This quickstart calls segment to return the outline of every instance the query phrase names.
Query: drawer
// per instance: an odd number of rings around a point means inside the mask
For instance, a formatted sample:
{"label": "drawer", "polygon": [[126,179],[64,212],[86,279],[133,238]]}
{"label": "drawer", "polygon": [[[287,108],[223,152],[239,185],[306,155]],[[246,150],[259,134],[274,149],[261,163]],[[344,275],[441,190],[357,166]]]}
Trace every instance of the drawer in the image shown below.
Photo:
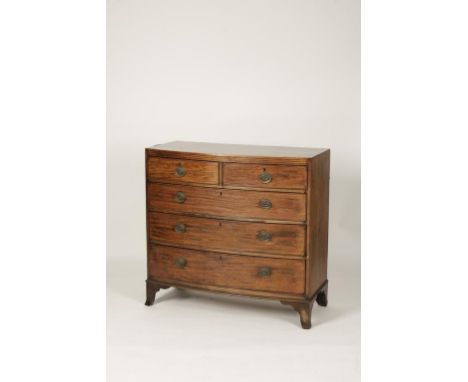
{"label": "drawer", "polygon": [[155,157],[148,157],[147,162],[147,177],[151,180],[166,182],[180,182],[189,183],[212,184],[219,184],[219,166],[218,162],[190,160],[174,159]]}
{"label": "drawer", "polygon": [[163,212],[183,213],[217,217],[244,219],[248,218],[266,220],[292,221],[303,222],[305,218],[305,194],[265,192],[259,191],[230,190],[222,189],[197,187],[184,185],[169,185],[150,183],[148,187],[148,207],[152,210]]}
{"label": "drawer", "polygon": [[185,247],[233,253],[269,254],[303,256],[305,249],[305,227],[301,225],[240,222],[170,214],[153,212],[148,215],[150,239],[162,244],[177,245]]}
{"label": "drawer", "polygon": [[169,283],[174,282],[196,284],[204,286],[212,286],[293,294],[303,294],[305,279],[305,261],[298,259],[278,259],[224,254],[153,245],[150,249],[148,267],[150,277],[156,280]]}
{"label": "drawer", "polygon": [[253,187],[260,188],[305,190],[307,179],[307,166],[301,166],[269,165],[255,164],[225,163],[223,166],[223,184],[227,186],[234,186]]}

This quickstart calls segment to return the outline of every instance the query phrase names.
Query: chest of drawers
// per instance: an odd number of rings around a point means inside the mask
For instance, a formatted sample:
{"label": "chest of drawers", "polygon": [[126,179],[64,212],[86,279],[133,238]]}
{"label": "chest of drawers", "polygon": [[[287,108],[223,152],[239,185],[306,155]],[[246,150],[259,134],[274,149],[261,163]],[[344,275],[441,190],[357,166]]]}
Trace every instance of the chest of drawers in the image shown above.
{"label": "chest of drawers", "polygon": [[302,328],[311,328],[311,315],[313,302],[326,307],[328,290],[327,269],[330,150],[323,149],[275,147],[182,142],[173,142],[146,148],[147,255],[146,305],[153,305],[157,291],[172,286],[279,300],[284,304],[292,306],[299,314]]}

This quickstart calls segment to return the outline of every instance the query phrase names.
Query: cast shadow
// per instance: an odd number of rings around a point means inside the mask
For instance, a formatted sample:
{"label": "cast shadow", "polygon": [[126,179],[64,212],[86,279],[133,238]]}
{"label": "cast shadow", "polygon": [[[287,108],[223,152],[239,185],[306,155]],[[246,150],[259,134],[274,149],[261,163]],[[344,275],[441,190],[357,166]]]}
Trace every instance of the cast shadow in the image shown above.
{"label": "cast shadow", "polygon": [[[226,310],[245,310],[264,314],[279,320],[288,322],[295,326],[299,325],[299,316],[290,306],[282,305],[277,301],[205,292],[172,287],[168,289],[159,291],[156,296],[155,306],[167,302],[176,303],[187,299],[196,300],[202,309],[207,311]],[[313,328],[345,317],[360,310],[360,278],[356,271],[356,264],[348,264],[344,261],[340,261],[334,268],[329,270],[329,305],[325,308],[314,303],[312,314],[312,322]],[[143,306],[146,298],[145,291],[146,264],[145,259],[136,260],[128,257],[112,258],[107,260],[107,286],[108,290]]]}

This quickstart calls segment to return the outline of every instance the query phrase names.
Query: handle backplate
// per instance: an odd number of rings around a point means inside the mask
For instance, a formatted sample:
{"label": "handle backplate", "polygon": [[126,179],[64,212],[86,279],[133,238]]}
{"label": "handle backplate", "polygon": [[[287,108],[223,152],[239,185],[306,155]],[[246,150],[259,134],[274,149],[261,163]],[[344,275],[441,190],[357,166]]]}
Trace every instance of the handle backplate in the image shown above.
{"label": "handle backplate", "polygon": [[175,172],[175,176],[180,177],[182,177],[186,175],[186,169],[182,166],[180,164],[176,167]]}
{"label": "handle backplate", "polygon": [[270,200],[266,199],[260,199],[258,203],[258,207],[259,207],[263,209],[271,209],[272,207],[272,202]]}
{"label": "handle backplate", "polygon": [[186,225],[182,223],[177,223],[174,227],[174,231],[178,233],[182,233],[186,232]]}
{"label": "handle backplate", "polygon": [[256,236],[259,241],[271,241],[272,237],[272,234],[266,231],[259,231]]}
{"label": "handle backplate", "polygon": [[186,259],[182,258],[177,258],[175,262],[175,266],[178,268],[182,269],[186,266],[187,262]]}
{"label": "handle backplate", "polygon": [[178,203],[184,203],[186,201],[186,197],[184,193],[179,191],[174,194],[174,200]]}
{"label": "handle backplate", "polygon": [[272,175],[266,171],[264,170],[260,173],[259,178],[259,179],[262,183],[267,184],[271,182],[272,180]]}
{"label": "handle backplate", "polygon": [[267,277],[271,276],[272,272],[272,271],[270,267],[262,266],[263,267],[259,267],[257,271],[257,275],[260,277]]}

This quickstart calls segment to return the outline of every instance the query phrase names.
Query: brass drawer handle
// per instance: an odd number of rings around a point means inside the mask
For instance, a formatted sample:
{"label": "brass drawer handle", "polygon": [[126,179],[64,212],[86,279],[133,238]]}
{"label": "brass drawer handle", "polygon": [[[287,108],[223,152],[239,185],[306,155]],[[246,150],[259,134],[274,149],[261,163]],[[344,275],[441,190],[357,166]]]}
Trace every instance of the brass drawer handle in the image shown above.
{"label": "brass drawer handle", "polygon": [[178,233],[182,233],[186,232],[186,225],[182,223],[177,223],[174,227],[174,231]]}
{"label": "brass drawer handle", "polygon": [[266,171],[264,169],[261,174],[260,172],[259,179],[262,183],[267,184],[271,182],[272,180],[272,175]]}
{"label": "brass drawer handle", "polygon": [[263,209],[271,209],[272,207],[272,202],[270,200],[266,199],[260,199],[258,203],[258,207],[259,207]]}
{"label": "brass drawer handle", "polygon": [[271,268],[269,267],[259,267],[257,273],[258,276],[261,277],[267,277],[271,276],[272,272]]}
{"label": "brass drawer handle", "polygon": [[186,259],[182,258],[177,258],[175,262],[175,266],[180,269],[186,268],[185,267],[187,263]]}
{"label": "brass drawer handle", "polygon": [[186,197],[184,193],[182,192],[176,192],[174,195],[174,200],[178,203],[184,203],[186,201]]}
{"label": "brass drawer handle", "polygon": [[182,166],[180,164],[176,167],[175,172],[175,176],[180,177],[182,177],[186,175],[186,169]]}
{"label": "brass drawer handle", "polygon": [[272,237],[272,234],[266,231],[259,231],[256,236],[259,241],[264,241],[268,242],[271,241]]}

